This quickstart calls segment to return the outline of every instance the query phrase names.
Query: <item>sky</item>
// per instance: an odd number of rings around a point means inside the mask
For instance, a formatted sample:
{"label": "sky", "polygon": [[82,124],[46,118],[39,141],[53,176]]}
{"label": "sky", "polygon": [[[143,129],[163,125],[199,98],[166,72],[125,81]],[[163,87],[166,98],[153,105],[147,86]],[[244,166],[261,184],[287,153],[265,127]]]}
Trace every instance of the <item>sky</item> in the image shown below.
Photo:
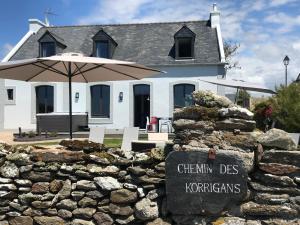
{"label": "sky", "polygon": [[221,13],[221,28],[224,41],[228,41],[239,44],[238,54],[234,57],[233,61],[239,61],[239,68],[228,71],[228,78],[240,79],[265,85],[271,88],[284,83],[285,75],[285,68],[282,61],[286,54],[291,59],[288,68],[288,78],[289,82],[296,79],[300,71],[300,0],[217,0],[213,1],[205,0],[90,0],[2,0],[0,10],[0,59],[4,57],[11,49],[24,35],[28,30],[28,18],[36,18],[44,21],[44,12],[49,10],[57,15],[49,16],[50,24],[57,25],[101,24],[157,22],[198,20],[207,20],[213,3],[217,3],[217,7]]}

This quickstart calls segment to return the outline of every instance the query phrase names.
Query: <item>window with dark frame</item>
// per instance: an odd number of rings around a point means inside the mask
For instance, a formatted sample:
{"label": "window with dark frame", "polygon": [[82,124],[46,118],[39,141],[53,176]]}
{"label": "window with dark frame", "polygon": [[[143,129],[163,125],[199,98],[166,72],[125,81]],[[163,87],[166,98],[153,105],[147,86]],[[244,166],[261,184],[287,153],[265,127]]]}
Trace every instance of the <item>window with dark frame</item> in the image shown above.
{"label": "window with dark frame", "polygon": [[14,100],[14,89],[7,89],[7,100],[12,101]]}
{"label": "window with dark frame", "polygon": [[41,42],[40,45],[40,56],[43,57],[47,57],[52,56],[56,54],[56,46],[55,42]]}
{"label": "window with dark frame", "polygon": [[103,40],[99,41],[95,41],[95,56],[97,57],[106,58],[110,58],[109,49],[109,41]]}
{"label": "window with dark frame", "polygon": [[193,58],[193,42],[192,38],[179,38],[175,41],[177,41],[177,58]]}
{"label": "window with dark frame", "polygon": [[36,113],[50,113],[54,111],[54,88],[53,86],[45,85],[40,85],[42,86],[38,86],[35,88],[36,94]]}
{"label": "window with dark frame", "polygon": [[110,118],[110,86],[106,85],[95,85],[90,87],[91,97],[91,117],[98,118]]}
{"label": "window with dark frame", "polygon": [[174,108],[180,108],[193,105],[194,103],[193,99],[192,98],[192,94],[195,90],[195,85],[191,84],[178,84],[173,86],[174,102]]}

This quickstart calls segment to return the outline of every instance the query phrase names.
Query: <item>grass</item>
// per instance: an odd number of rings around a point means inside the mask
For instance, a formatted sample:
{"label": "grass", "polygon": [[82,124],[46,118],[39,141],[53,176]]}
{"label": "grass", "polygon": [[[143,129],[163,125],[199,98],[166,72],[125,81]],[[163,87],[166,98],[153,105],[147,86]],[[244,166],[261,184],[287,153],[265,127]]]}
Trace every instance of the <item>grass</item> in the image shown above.
{"label": "grass", "polygon": [[[120,138],[106,138],[108,139],[104,139],[104,145],[109,148],[121,147],[122,141],[122,139]],[[58,145],[60,141],[47,141],[49,142],[33,143],[19,144],[16,146],[24,146],[24,147],[32,145],[41,146],[45,146]]]}

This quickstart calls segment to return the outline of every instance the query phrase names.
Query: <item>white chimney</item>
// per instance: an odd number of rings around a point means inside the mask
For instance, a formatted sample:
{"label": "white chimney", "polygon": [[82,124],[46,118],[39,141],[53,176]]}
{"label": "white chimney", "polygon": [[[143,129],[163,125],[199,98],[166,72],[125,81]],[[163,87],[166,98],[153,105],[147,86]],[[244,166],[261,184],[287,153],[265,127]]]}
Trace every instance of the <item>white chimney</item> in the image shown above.
{"label": "white chimney", "polygon": [[218,11],[216,3],[214,3],[213,6],[213,8],[211,12],[210,13],[210,18],[211,26],[212,28],[216,28],[219,24],[220,26],[220,12]]}
{"label": "white chimney", "polygon": [[40,28],[45,27],[46,27],[46,24],[45,24],[39,20],[37,19],[30,19],[28,20],[29,24],[29,31],[30,31],[34,33],[38,32]]}

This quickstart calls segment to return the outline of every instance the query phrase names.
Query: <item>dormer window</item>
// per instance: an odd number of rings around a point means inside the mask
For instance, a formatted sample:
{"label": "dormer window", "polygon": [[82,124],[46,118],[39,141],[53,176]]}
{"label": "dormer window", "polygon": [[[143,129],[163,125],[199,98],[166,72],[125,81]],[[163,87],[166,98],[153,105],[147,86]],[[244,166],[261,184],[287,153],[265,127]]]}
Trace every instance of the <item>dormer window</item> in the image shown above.
{"label": "dormer window", "polygon": [[40,47],[39,56],[42,57],[47,57],[55,55],[58,53],[62,53],[63,49],[67,48],[66,47],[66,46],[63,39],[59,37],[55,34],[47,30],[42,36],[39,40]]}
{"label": "dormer window", "polygon": [[95,41],[95,56],[97,57],[106,58],[110,58],[109,51],[109,41],[104,41],[104,40],[102,41]]}
{"label": "dormer window", "polygon": [[42,57],[47,57],[52,56],[56,54],[56,47],[55,42],[41,42],[40,45],[40,52],[41,50],[40,55]]}
{"label": "dormer window", "polygon": [[194,58],[194,47],[195,37],[195,33],[190,30],[185,24],[179,31],[178,30],[174,36],[175,44],[175,58],[178,59],[189,59]]}
{"label": "dormer window", "polygon": [[101,29],[93,38],[94,43],[94,47],[93,54],[91,54],[95,57],[108,58],[112,58],[114,51],[117,45],[117,43],[105,32]]}

